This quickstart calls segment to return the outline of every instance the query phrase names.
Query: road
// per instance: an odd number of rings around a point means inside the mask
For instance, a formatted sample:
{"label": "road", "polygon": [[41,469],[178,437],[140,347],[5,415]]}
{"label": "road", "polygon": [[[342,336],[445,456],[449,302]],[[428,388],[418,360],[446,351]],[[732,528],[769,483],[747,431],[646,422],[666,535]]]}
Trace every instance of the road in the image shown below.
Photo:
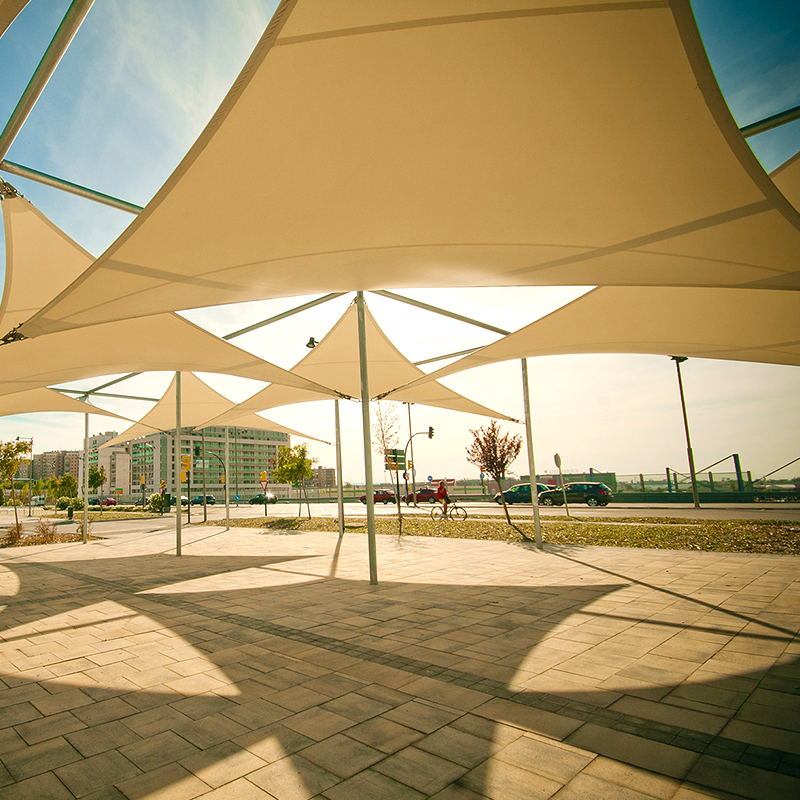
{"label": "road", "polygon": [[[582,506],[570,507],[570,514],[577,518],[587,517],[604,518],[610,521],[624,517],[637,517],[643,519],[659,517],[670,517],[691,520],[722,520],[726,519],[800,521],[800,503],[760,504],[714,504],[696,509],[689,504],[631,504],[615,503],[604,508]],[[174,527],[174,513],[160,517],[152,517],[139,520],[99,520],[92,523],[96,533],[102,530],[104,535],[133,531],[152,532]],[[468,502],[463,504],[471,516],[480,515],[499,517],[503,515],[502,507],[493,502]],[[281,503],[268,506],[268,516],[293,517],[298,515],[298,503]],[[263,506],[242,505],[229,507],[232,519],[264,515]],[[311,516],[335,518],[338,514],[336,503],[311,503]],[[344,514],[348,517],[366,517],[366,506],[359,502],[347,502]],[[19,510],[20,519],[26,531],[33,529],[42,509],[34,509],[34,518],[28,518],[27,508]],[[547,507],[540,510],[544,520],[566,518],[566,512],[563,507]],[[223,505],[208,506],[208,519],[212,522],[225,522],[225,509]],[[512,517],[525,518],[533,517],[531,505],[515,505],[510,507]],[[431,506],[422,503],[419,508],[403,505],[403,515],[429,515]],[[8,527],[14,522],[13,509],[3,507],[0,511],[0,528]],[[396,505],[380,504],[375,507],[376,516],[390,516],[397,513]],[[195,506],[191,511],[191,522],[195,523],[203,519],[203,508]],[[303,506],[303,516],[307,515],[307,508]],[[186,522],[185,510],[182,518]]]}

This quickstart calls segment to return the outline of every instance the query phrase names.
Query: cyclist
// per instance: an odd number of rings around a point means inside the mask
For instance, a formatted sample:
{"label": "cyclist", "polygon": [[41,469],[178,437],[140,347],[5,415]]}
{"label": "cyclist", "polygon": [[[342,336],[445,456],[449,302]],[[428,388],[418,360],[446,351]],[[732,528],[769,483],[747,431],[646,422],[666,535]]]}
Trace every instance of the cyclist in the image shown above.
{"label": "cyclist", "polygon": [[436,495],[437,501],[443,504],[444,519],[447,520],[448,506],[450,501],[447,492],[445,481],[441,480],[437,488]]}

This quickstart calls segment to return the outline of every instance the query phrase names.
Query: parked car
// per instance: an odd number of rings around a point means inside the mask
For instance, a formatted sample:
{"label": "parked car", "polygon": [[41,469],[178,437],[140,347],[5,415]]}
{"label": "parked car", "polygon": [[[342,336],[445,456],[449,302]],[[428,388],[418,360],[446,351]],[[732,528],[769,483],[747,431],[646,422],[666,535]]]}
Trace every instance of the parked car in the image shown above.
{"label": "parked car", "polygon": [[539,494],[539,500],[542,505],[564,505],[564,492],[568,503],[585,503],[590,506],[606,506],[613,498],[613,492],[605,483],[594,482],[592,483],[571,483],[565,484],[563,494],[561,488],[553,488]]}
{"label": "parked car", "polygon": [[[521,483],[509,488],[502,493],[507,504],[522,503],[532,503],[531,492],[531,483]],[[544,484],[537,483],[537,494],[546,491],[550,488]],[[502,504],[501,494],[497,493],[494,497],[495,502]]]}
{"label": "parked car", "polygon": [[[181,495],[181,505],[184,506],[189,504],[189,500],[187,496]],[[173,494],[170,497],[170,505],[176,505],[176,498]]]}
{"label": "parked car", "polygon": [[115,506],[118,504],[116,498],[110,497],[105,497],[101,498],[89,498],[88,503],[89,506]]}
{"label": "parked car", "polygon": [[[203,496],[199,495],[191,500],[191,505],[203,505]],[[207,505],[214,505],[216,502],[215,496],[207,495],[205,497],[205,501]]]}
{"label": "parked car", "polygon": [[264,505],[265,503],[269,504],[273,504],[277,502],[277,497],[272,493],[268,492],[265,494],[260,494],[251,498],[248,502],[251,504],[257,504]]}
{"label": "parked car", "polygon": [[413,502],[416,496],[416,503],[423,502],[436,503],[436,490],[428,487],[423,487],[418,490],[414,496],[413,492],[403,496],[402,499],[405,503]]}
{"label": "parked car", "polygon": [[[377,503],[381,502],[386,505],[388,502],[396,503],[396,495],[392,492],[385,490],[377,490],[374,494],[374,502]],[[362,503],[366,504],[366,495],[364,495],[359,498]]]}

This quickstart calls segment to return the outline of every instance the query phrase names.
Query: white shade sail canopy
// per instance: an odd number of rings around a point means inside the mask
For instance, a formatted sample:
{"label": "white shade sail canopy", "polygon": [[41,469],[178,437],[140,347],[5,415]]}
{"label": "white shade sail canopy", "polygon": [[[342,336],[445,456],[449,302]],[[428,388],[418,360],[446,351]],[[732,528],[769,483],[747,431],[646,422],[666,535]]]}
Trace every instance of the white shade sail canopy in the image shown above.
{"label": "white shade sail canopy", "polygon": [[633,353],[672,355],[793,365],[800,365],[800,293],[774,290],[722,289],[702,289],[667,287],[601,287],[588,293],[546,316],[482,349],[428,375],[425,380],[432,380],[486,364],[525,357],[587,353]]}
{"label": "white shade sail canopy", "polygon": [[358,0],[283,0],[252,56],[205,131],[141,215],[80,278],[20,329],[28,336],[155,312],[271,297],[370,288],[534,285],[735,286],[800,289],[800,214],[775,187],[746,144],[728,110],[706,58],[688,0],[648,0],[620,3],[579,0],[566,7],[547,0],[497,0],[490,5],[472,0],[383,3]]}
{"label": "white shade sail canopy", "polygon": [[66,396],[54,390],[47,388],[39,388],[7,395],[0,397],[0,416],[21,415],[35,413],[52,412],[61,413],[66,412],[98,415],[126,420],[127,418],[71,397]]}
{"label": "white shade sail canopy", "polygon": [[39,339],[16,342],[0,347],[0,395],[52,384],[117,373],[153,371],[193,371],[229,374],[264,381],[282,382],[297,388],[312,388],[319,393],[333,395],[328,390],[261,359],[222,340],[176,314],[168,313],[66,331]]}
{"label": "white shade sail canopy", "polygon": [[[141,315],[142,317],[79,330],[66,331],[45,339],[14,342],[0,347],[0,395],[55,383],[115,373],[169,370],[219,372],[267,381],[280,381],[297,388],[312,388],[325,394],[327,390],[242,350],[175,314]],[[24,198],[13,195],[2,200],[6,248],[6,269],[3,296],[0,302],[0,321],[10,329],[28,316],[31,309],[39,307],[91,264],[93,258]]]}
{"label": "white shade sail canopy", "polygon": [[8,196],[1,201],[5,237],[6,259],[2,299],[0,303],[0,329],[4,334],[22,323],[67,286],[91,265],[94,257],[82,248],[22,196]]}
{"label": "white shade sail canopy", "polygon": [[[191,372],[181,375],[181,428],[202,428],[204,421],[211,417],[217,416],[235,405],[234,403],[213,389]],[[176,418],[176,381],[174,377],[165,393],[155,406],[136,423],[116,437],[103,444],[101,448],[122,444],[156,432],[174,430]],[[314,438],[258,416],[259,424],[252,426],[263,430],[271,430],[308,438]]]}
{"label": "white shade sail canopy", "polygon": [[800,153],[798,153],[771,174],[773,181],[785,197],[800,211]]}
{"label": "white shade sail canopy", "polygon": [[27,4],[28,0],[0,0],[0,35],[1,37],[19,13]]}
{"label": "white shade sail canopy", "polygon": [[[291,369],[292,373],[336,389],[341,394],[353,397],[360,397],[360,378],[357,309],[355,304],[351,304],[327,335],[299,362]],[[399,385],[412,382],[426,375],[409,361],[392,343],[378,325],[371,313],[366,308],[365,319],[370,398],[380,397]],[[389,399],[426,405],[513,421],[517,420],[476,403],[441,384],[434,384],[399,393]],[[215,425],[228,424],[238,409],[241,413],[260,411],[277,406],[323,399],[318,393],[273,385],[265,388],[232,410],[209,422]]]}

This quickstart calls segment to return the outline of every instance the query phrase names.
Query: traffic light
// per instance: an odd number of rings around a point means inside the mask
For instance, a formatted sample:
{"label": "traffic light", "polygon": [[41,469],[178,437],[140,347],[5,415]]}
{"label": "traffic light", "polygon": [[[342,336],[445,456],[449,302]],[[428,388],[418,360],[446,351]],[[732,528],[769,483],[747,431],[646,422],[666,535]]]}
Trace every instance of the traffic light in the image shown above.
{"label": "traffic light", "polygon": [[267,479],[267,472],[265,471],[261,471],[260,476],[260,480],[262,481],[266,481]]}
{"label": "traffic light", "polygon": [[194,455],[199,458],[201,455],[201,449],[200,445],[195,445],[194,448]]}
{"label": "traffic light", "polygon": [[180,477],[181,484],[187,481],[187,472],[183,470],[181,470]]}
{"label": "traffic light", "polygon": [[143,473],[140,477],[140,481],[142,486],[144,486],[146,482],[146,477]]}
{"label": "traffic light", "polygon": [[187,454],[188,455],[181,455],[181,467],[182,471],[189,471],[191,467],[191,456]]}
{"label": "traffic light", "polygon": [[160,482],[160,486],[161,492],[163,495],[163,493],[166,489],[166,480],[162,480]]}
{"label": "traffic light", "polygon": [[433,427],[429,427],[428,430],[428,438],[431,439],[434,437],[434,429]]}

